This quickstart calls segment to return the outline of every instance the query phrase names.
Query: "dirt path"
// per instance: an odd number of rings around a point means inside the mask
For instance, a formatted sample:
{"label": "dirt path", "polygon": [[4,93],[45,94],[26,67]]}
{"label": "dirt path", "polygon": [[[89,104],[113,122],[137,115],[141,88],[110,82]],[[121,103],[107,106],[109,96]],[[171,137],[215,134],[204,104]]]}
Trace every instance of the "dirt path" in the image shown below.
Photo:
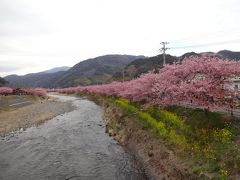
{"label": "dirt path", "polygon": [[[57,96],[62,103],[69,101],[73,103],[76,109],[72,111],[56,117],[49,121],[37,127],[33,127],[13,137],[0,140],[0,179],[9,180],[27,180],[31,179],[38,180],[78,180],[90,180],[94,179],[105,180],[137,180],[150,179],[146,174],[143,168],[135,161],[134,157],[129,154],[114,140],[105,133],[105,125],[101,117],[101,107],[90,101],[85,99],[79,99],[75,97],[61,96]],[[47,109],[53,106],[52,105],[45,108]]]}

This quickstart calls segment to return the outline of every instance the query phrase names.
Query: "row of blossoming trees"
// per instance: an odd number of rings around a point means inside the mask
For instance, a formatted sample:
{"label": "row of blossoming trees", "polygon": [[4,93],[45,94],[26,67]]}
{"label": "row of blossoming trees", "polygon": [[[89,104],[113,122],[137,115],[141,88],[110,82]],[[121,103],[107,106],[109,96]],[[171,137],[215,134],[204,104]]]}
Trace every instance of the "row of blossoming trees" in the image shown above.
{"label": "row of blossoming trees", "polygon": [[232,83],[231,79],[240,75],[240,61],[235,61],[225,60],[215,57],[191,57],[186,59],[180,64],[167,65],[163,68],[159,70],[159,73],[150,72],[141,76],[140,78],[125,82],[114,82],[110,84],[100,85],[95,85],[84,87],[57,89],[55,91],[66,93],[83,92],[100,94],[106,96],[114,96],[128,99],[133,102],[141,102],[148,106],[149,105],[158,105],[162,107],[183,103],[181,104],[187,103],[212,110],[220,107],[226,109],[234,108],[236,104],[236,96],[240,93],[232,89],[227,87],[227,85]]}
{"label": "row of blossoming trees", "polygon": [[43,88],[35,88],[21,89],[19,88],[15,89],[8,87],[0,87],[0,95],[26,95],[41,96],[43,97],[46,96],[47,92],[47,90]]}

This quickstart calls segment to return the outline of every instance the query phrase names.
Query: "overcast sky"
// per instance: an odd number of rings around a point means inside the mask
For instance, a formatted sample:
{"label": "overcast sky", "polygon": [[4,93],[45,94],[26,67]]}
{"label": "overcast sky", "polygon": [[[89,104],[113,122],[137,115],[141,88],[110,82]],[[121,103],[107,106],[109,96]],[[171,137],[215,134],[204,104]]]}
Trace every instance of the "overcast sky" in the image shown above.
{"label": "overcast sky", "polygon": [[235,51],[240,51],[240,0],[0,0],[0,76],[4,76],[10,74],[24,74],[32,72],[36,72],[60,66],[72,66],[82,60],[106,54],[126,54],[151,56],[159,54],[160,41],[170,41],[168,53],[175,55],[180,55],[186,52],[193,51],[197,52],[208,51],[217,51],[223,49],[229,49]]}

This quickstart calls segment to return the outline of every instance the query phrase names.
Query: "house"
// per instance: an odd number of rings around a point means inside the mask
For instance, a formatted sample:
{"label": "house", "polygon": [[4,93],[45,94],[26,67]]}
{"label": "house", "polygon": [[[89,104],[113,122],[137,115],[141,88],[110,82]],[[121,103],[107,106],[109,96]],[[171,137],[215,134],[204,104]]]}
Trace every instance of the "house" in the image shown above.
{"label": "house", "polygon": [[230,89],[240,91],[240,76],[238,77],[236,77],[229,80],[225,85],[225,87]]}

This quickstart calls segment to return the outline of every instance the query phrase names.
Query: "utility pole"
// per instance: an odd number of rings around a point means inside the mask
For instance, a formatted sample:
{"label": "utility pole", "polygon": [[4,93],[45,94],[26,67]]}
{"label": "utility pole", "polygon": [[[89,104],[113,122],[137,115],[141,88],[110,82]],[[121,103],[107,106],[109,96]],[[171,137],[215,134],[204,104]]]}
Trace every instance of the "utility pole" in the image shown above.
{"label": "utility pole", "polygon": [[166,62],[165,58],[166,50],[170,49],[171,48],[167,48],[166,45],[170,43],[168,42],[163,42],[159,43],[163,46],[160,50],[162,53],[163,51],[163,66],[165,66]]}
{"label": "utility pole", "polygon": [[123,68],[122,73],[122,82],[126,81],[125,80],[125,68]]}

